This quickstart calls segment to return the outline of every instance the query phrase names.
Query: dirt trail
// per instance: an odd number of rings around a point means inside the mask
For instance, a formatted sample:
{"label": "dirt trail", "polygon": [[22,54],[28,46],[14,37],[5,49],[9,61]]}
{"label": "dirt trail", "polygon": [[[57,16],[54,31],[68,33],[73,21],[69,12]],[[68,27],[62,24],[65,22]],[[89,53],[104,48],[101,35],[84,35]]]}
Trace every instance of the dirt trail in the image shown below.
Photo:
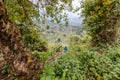
{"label": "dirt trail", "polygon": [[56,62],[61,56],[65,54],[65,52],[57,52],[56,54],[48,59],[49,62]]}

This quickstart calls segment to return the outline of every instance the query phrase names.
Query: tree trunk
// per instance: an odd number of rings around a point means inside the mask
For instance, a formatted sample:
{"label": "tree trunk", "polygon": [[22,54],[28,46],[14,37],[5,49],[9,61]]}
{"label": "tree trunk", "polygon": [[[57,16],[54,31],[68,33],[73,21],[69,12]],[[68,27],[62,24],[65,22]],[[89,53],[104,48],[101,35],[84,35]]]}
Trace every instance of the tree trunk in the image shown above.
{"label": "tree trunk", "polygon": [[[25,80],[29,80],[29,79],[30,78],[31,78],[30,80],[36,80],[38,79],[32,79],[33,78],[35,78],[35,76],[37,73],[41,73],[41,69],[40,62],[38,62],[36,58],[33,57],[31,53],[26,50],[22,37],[20,33],[15,24],[11,21],[9,19],[7,15],[7,11],[4,6],[3,1],[4,0],[0,0],[0,53],[2,53],[5,60],[11,69],[14,74],[14,76],[18,77],[18,76],[22,78],[23,76]],[[28,79],[28,75],[29,77]]]}

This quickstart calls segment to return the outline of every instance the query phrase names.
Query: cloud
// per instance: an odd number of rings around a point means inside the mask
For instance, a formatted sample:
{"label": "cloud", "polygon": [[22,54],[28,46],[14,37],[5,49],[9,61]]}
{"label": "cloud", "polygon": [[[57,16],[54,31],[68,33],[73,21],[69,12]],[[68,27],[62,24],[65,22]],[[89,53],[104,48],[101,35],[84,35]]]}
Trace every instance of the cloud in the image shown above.
{"label": "cloud", "polygon": [[72,4],[74,8],[76,8],[80,6],[80,1],[82,0],[73,0],[73,3]]}

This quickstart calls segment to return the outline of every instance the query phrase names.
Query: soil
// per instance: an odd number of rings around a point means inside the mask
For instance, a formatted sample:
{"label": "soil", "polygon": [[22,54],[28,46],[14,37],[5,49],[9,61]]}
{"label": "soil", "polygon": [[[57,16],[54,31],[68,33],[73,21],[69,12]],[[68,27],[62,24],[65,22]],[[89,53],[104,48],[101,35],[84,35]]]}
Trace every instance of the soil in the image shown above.
{"label": "soil", "polygon": [[56,54],[48,59],[49,62],[56,62],[59,58],[65,54],[64,52],[56,52]]}

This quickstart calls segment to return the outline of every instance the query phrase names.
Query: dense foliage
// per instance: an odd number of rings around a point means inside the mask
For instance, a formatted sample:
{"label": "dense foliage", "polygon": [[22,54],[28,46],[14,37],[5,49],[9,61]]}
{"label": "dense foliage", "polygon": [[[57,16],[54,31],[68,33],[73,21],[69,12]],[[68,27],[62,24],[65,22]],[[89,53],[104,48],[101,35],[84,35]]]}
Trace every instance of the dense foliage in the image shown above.
{"label": "dense foliage", "polygon": [[36,51],[34,50],[42,52],[44,51],[47,51],[48,49],[48,44],[44,37],[41,35],[41,37],[39,32],[37,32],[39,31],[34,28],[30,28],[26,30],[28,31],[26,32],[23,30],[24,31],[23,38],[25,42],[26,46],[29,50]]}
{"label": "dense foliage", "polygon": [[118,39],[116,35],[118,33],[116,33],[119,28],[115,25],[118,23],[119,18],[118,17],[120,16],[119,12],[120,14],[120,9],[119,11],[120,5],[119,0],[84,0],[82,6],[82,14],[84,18],[83,25],[84,25],[83,28],[88,31],[86,32],[91,35],[93,40],[93,42],[97,43],[98,45],[98,42],[107,43],[114,41],[116,41]]}
{"label": "dense foliage", "polygon": [[[15,21],[16,22],[18,26],[24,26],[28,25],[26,26],[30,25],[28,26],[35,24],[33,25],[38,25],[34,23],[37,23],[35,22],[41,23],[45,23],[49,16],[49,18],[50,18],[52,22],[56,22],[59,23],[63,20],[66,21],[66,25],[68,25],[68,21],[67,14],[62,12],[64,11],[63,10],[67,9],[72,10],[72,0],[46,0],[42,1],[44,0],[11,0],[7,1],[9,0],[4,0],[4,3],[7,9],[8,14],[11,20]],[[61,14],[62,13],[64,14]]]}
{"label": "dense foliage", "polygon": [[94,50],[96,49],[89,49],[78,51],[74,50],[74,53],[69,52],[65,55],[61,57],[58,61],[53,64],[49,63],[49,66],[47,63],[47,66],[44,71],[43,75],[41,75],[41,79],[44,80],[44,79],[49,80],[55,80],[53,79],[58,80],[118,80],[120,79],[119,75],[120,77],[119,69],[120,71],[120,52],[119,54],[120,50],[120,46],[118,45],[113,47],[110,46],[108,50],[104,50],[102,53],[98,53],[98,52]]}
{"label": "dense foliage", "polygon": [[[48,43],[45,38],[46,37],[42,36],[38,29],[42,29],[40,28],[35,26],[36,21],[41,22],[39,23],[44,23],[46,18],[51,17],[51,21],[56,21],[54,22],[60,23],[60,21],[66,21],[66,25],[68,25],[67,16],[67,14],[62,15],[63,11],[63,10],[67,9],[68,10],[72,10],[72,1],[74,0],[37,0],[36,2],[32,2],[29,0],[4,0],[5,5],[10,19],[16,22],[18,28],[22,35],[25,44],[27,49],[31,51],[32,55],[41,65],[42,69],[42,73],[40,74],[36,74],[39,78],[41,80],[120,80],[120,44],[117,44],[113,43],[119,39],[119,30],[120,22],[119,24],[120,18],[120,4],[119,0],[83,0],[82,6],[82,16],[84,17],[83,24],[83,28],[85,31],[85,33],[78,35],[71,35],[65,45],[63,44],[62,43],[61,38],[57,38],[59,39],[54,43]],[[2,74],[8,74],[8,78],[10,74],[13,78],[13,75],[11,75],[11,69],[9,68],[9,64],[5,63],[2,68]],[[26,58],[28,63],[32,63],[32,58],[28,57],[29,58]],[[20,59],[18,60],[23,60],[25,56],[24,55],[20,55]],[[47,30],[51,28],[47,25]],[[106,44],[108,43],[112,43],[114,44],[112,45]],[[92,46],[93,44],[97,45],[99,46]],[[66,46],[67,50],[65,51],[64,49]],[[31,68],[31,72],[33,70],[35,70]],[[31,67],[31,65],[33,64],[28,65]],[[61,3],[58,2],[61,1]],[[15,4],[17,5],[12,5]],[[100,46],[103,45],[102,47]],[[27,79],[22,79],[25,80]]]}
{"label": "dense foliage", "polygon": [[33,18],[36,19],[40,18],[39,17],[38,7],[30,1],[28,0],[13,0],[15,1],[11,0],[4,0],[5,7],[7,8],[7,13],[9,16],[9,18],[15,22],[16,22],[16,23],[19,27],[23,26],[27,26],[27,27],[35,23],[32,22],[34,22]]}

